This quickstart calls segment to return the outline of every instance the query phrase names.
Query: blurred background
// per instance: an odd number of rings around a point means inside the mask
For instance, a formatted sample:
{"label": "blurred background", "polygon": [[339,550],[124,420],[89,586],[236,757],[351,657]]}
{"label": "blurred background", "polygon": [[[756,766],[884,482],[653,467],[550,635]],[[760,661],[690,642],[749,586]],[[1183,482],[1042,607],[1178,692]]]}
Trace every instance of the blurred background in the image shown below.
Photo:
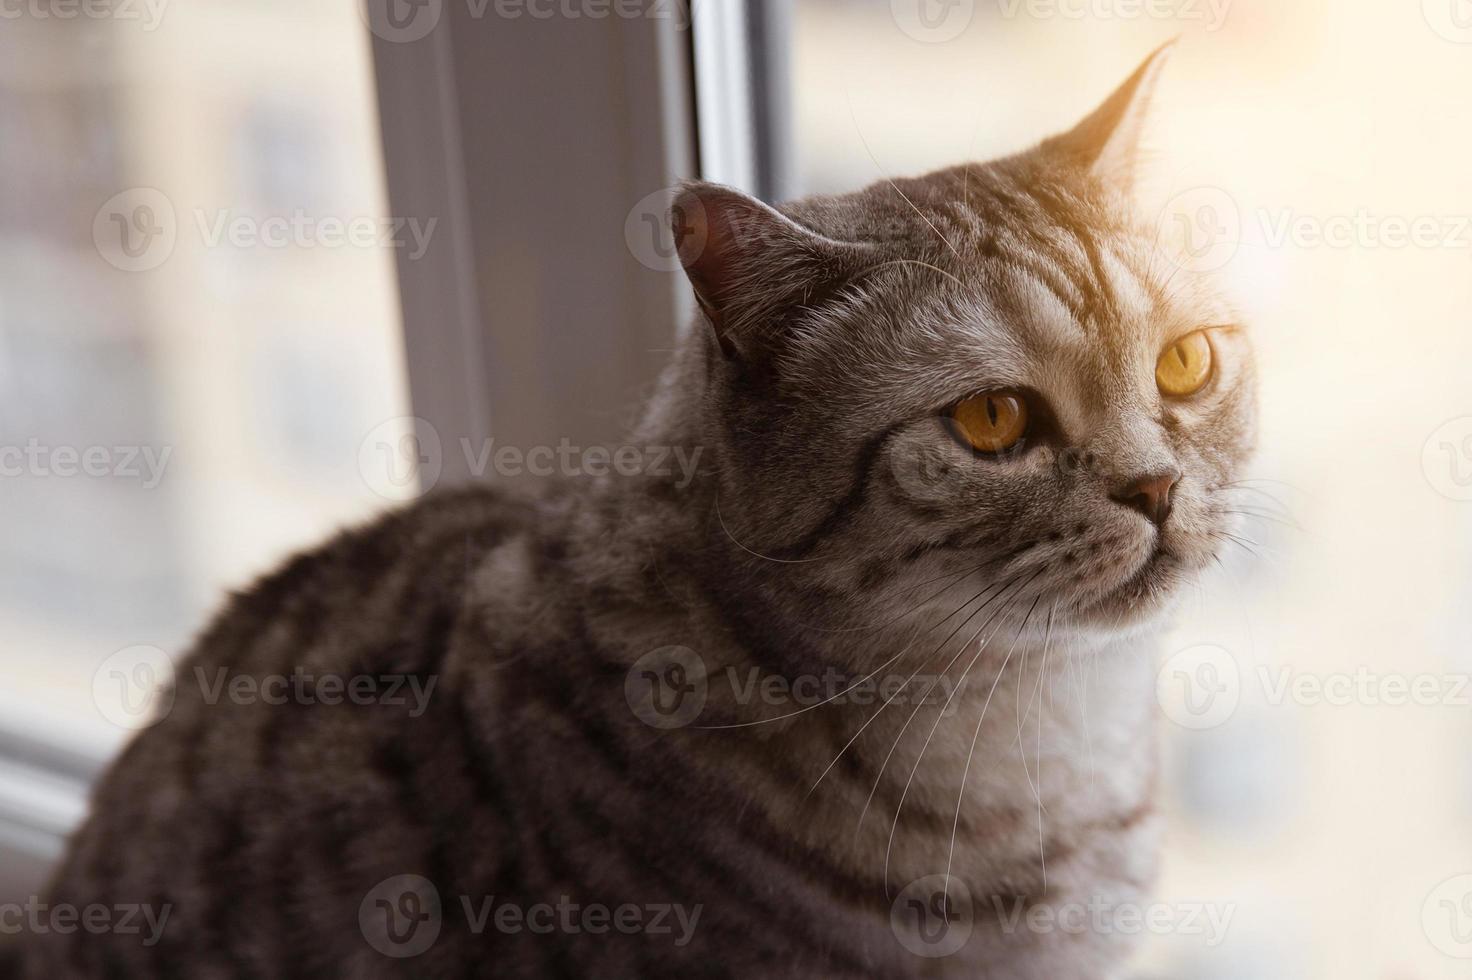
{"label": "blurred background", "polygon": [[493,477],[458,447],[488,438],[513,445],[616,440],[660,366],[689,306],[668,245],[649,239],[672,181],[700,173],[776,200],[1011,152],[1074,123],[1165,39],[1183,38],[1161,90],[1142,205],[1178,238],[1189,261],[1221,271],[1253,327],[1262,377],[1262,448],[1253,485],[1261,499],[1224,568],[1188,598],[1166,645],[1160,692],[1169,837],[1159,901],[1231,910],[1230,928],[1219,946],[1181,929],[1150,938],[1138,978],[1466,978],[1472,964],[1472,557],[1472,5],[1456,0],[1391,5],[1300,0],[821,0],[642,4],[640,16],[510,16],[472,0],[359,5],[355,0],[207,0],[103,5],[102,16],[41,0],[0,19],[0,537],[0,902],[34,889],[82,809],[86,782],[131,733],[135,694],[117,670],[182,650],[224,596],[293,551],[437,484]]}
{"label": "blurred background", "polygon": [[[8,7],[0,24],[0,135],[6,174],[0,194],[0,444],[11,453],[0,458],[0,738],[0,836],[10,875],[29,879],[52,848],[51,835],[78,815],[74,786],[130,734],[94,702],[93,676],[108,655],[136,644],[180,651],[224,595],[339,524],[366,516],[383,504],[358,474],[357,445],[378,421],[405,414],[408,401],[391,249],[316,246],[306,239],[277,246],[213,235],[220,222],[311,215],[378,221],[387,214],[368,34],[350,7],[338,4],[193,2],[164,5],[156,19],[144,5],[114,5],[111,16],[84,16],[76,5]],[[103,210],[119,194],[115,211],[131,220],[131,201],[163,187],[172,208],[173,245],[132,228],[131,259]]]}

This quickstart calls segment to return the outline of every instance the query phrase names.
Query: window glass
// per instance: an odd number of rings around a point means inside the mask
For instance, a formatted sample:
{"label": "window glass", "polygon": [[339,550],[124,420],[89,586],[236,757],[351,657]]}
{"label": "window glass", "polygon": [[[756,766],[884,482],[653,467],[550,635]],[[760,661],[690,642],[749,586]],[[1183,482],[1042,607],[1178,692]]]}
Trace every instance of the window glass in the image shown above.
{"label": "window glass", "polygon": [[358,448],[376,425],[407,413],[390,224],[386,222],[369,37],[351,3],[191,0],[185,4],[17,4],[0,26],[0,142],[5,154],[4,190],[0,190],[0,650],[0,719],[22,719],[29,737],[90,741],[101,753],[128,733],[115,721],[126,688],[109,683],[105,666],[114,653],[141,645],[179,654],[226,594],[338,525],[365,518],[386,504],[358,473]]}

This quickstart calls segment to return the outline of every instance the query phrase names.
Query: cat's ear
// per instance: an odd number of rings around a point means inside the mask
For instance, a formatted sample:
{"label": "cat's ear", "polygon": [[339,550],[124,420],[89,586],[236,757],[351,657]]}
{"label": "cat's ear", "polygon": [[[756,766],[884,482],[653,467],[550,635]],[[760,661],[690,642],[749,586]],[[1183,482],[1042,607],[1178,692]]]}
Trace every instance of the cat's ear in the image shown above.
{"label": "cat's ear", "polygon": [[671,211],[672,230],[679,255],[700,307],[728,359],[758,360],[780,342],[792,310],[816,304],[872,260],[871,246],[832,240],[803,226],[772,207],[734,189],[710,183],[694,182],[684,185],[675,198]]}
{"label": "cat's ear", "polygon": [[1054,153],[1065,157],[1101,179],[1127,192],[1133,189],[1141,143],[1158,79],[1177,42],[1172,40],[1153,52],[1130,77],[1091,114],[1072,130],[1047,141],[1043,146]]}

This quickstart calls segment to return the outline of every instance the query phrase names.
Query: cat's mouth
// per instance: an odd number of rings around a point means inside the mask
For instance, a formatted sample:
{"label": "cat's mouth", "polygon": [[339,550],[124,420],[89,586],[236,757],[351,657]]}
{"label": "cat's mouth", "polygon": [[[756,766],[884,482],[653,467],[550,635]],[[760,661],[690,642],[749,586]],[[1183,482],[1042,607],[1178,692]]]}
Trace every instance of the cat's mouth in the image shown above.
{"label": "cat's mouth", "polygon": [[1179,557],[1163,540],[1158,542],[1140,566],[1125,581],[1104,593],[1086,607],[1083,612],[1117,614],[1121,612],[1145,613],[1153,610],[1170,596],[1181,562]]}

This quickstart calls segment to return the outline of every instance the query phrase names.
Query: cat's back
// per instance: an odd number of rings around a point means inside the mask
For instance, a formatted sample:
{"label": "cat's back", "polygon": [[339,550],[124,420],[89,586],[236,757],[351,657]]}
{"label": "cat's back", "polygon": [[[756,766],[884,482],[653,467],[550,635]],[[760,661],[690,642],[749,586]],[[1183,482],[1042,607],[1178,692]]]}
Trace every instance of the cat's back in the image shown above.
{"label": "cat's back", "polygon": [[[437,825],[483,823],[481,830],[495,836],[497,813],[474,776],[490,769],[475,753],[449,652],[485,625],[466,611],[471,592],[521,594],[537,571],[530,562],[497,562],[497,552],[545,545],[557,532],[558,503],[486,488],[444,494],[340,535],[316,550],[299,555],[232,598],[176,669],[172,694],[163,698],[159,720],[136,737],[102,779],[93,797],[93,815],[76,835],[50,891],[53,902],[145,905],[160,918],[161,944],[146,945],[148,926],[133,937],[50,937],[33,949],[36,969],[66,967],[91,976],[113,971],[147,976],[161,960],[215,962],[225,950],[263,975],[333,975],[365,951],[356,922],[320,923],[314,909],[354,909],[371,884],[416,866],[431,874],[451,857],[432,853]],[[321,963],[282,962],[285,950],[318,951]]]}

